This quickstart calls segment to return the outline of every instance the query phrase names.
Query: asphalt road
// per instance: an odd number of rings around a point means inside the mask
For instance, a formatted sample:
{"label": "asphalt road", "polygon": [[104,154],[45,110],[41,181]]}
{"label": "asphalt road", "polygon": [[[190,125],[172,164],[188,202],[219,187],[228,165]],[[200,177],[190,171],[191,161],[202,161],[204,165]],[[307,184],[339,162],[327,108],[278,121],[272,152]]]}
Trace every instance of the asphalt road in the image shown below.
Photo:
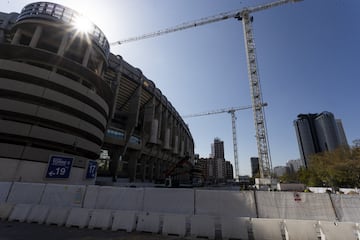
{"label": "asphalt road", "polygon": [[32,223],[9,222],[5,221],[0,221],[0,240],[121,240],[125,239],[132,240],[185,240],[186,238],[175,236],[164,236],[160,234],[144,233],[140,232],[136,232],[128,233],[124,231],[118,231],[114,232],[110,230],[89,229],[69,228],[62,226],[62,227],[51,225]]}

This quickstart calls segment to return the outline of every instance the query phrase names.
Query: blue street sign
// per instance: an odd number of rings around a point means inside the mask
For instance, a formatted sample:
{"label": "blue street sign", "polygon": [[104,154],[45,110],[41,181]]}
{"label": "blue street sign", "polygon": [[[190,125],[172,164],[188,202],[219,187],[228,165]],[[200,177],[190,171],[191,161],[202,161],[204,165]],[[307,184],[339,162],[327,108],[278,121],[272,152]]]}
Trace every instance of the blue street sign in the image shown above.
{"label": "blue street sign", "polygon": [[64,179],[69,178],[72,165],[74,157],[56,156],[52,155],[54,156],[50,156],[48,167],[46,174],[46,178],[60,178]]}
{"label": "blue street sign", "polygon": [[97,169],[97,161],[93,160],[89,160],[88,163],[88,165],[86,173],[86,179],[94,179],[96,177]]}

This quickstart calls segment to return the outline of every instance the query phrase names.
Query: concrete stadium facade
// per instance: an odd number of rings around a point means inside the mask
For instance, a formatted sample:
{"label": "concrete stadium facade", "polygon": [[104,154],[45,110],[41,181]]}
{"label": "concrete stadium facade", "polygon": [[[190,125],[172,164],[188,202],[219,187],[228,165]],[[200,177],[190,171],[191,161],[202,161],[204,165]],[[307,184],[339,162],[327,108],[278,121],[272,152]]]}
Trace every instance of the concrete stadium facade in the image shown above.
{"label": "concrete stadium facade", "polygon": [[[190,131],[180,115],[152,81],[146,78],[139,69],[132,66],[120,57],[110,53],[109,44],[105,36],[94,23],[87,32],[81,32],[74,25],[80,15],[71,9],[55,3],[38,2],[26,5],[20,13],[0,13],[0,177],[0,181],[57,182],[72,184],[93,184],[95,179],[86,177],[90,161],[98,160],[101,152],[105,150],[109,153],[105,171],[110,171],[114,181],[118,176],[128,178],[132,181],[161,179],[165,177],[162,172],[187,154],[192,160],[194,153],[194,144]],[[49,159],[53,156],[69,157],[73,159],[69,178],[49,178],[46,173],[49,169]]]}

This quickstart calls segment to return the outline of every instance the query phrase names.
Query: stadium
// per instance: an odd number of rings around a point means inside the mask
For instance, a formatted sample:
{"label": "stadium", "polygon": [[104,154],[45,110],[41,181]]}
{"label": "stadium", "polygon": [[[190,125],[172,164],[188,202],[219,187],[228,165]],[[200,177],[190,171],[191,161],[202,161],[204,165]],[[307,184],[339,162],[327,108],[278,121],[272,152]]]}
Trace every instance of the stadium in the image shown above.
{"label": "stadium", "polygon": [[[118,178],[126,178],[131,182],[164,180],[166,171],[186,156],[193,162],[194,150],[194,142],[189,129],[177,111],[151,80],[147,79],[140,70],[132,66],[119,56],[111,53],[108,41],[102,31],[92,23],[87,23],[86,29],[78,28],[83,16],[73,10],[58,4],[43,2],[37,2],[25,6],[20,13],[0,13],[0,118],[0,181],[46,182],[44,183],[60,182],[66,184],[94,184],[96,178],[89,173],[91,165],[96,161],[98,174],[109,177],[114,181]],[[182,180],[189,180],[189,173],[176,176]]]}

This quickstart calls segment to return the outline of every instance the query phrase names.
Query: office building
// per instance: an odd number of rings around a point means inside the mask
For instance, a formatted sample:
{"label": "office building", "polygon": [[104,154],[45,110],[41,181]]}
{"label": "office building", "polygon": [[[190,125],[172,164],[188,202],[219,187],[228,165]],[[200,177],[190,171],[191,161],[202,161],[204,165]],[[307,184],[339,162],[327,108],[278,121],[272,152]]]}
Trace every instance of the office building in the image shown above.
{"label": "office building", "polygon": [[343,146],[348,146],[348,144],[347,140],[343,126],[341,119],[337,119],[335,120],[338,128],[339,135],[340,141],[340,145]]}
{"label": "office building", "polygon": [[[346,143],[346,137],[341,124],[336,122],[333,114],[329,112],[323,112],[319,114],[299,114],[298,119],[294,121],[294,124],[299,147],[300,155],[303,166],[308,166],[309,156],[313,154],[325,151],[331,151],[341,146],[342,143]],[[338,129],[340,125],[341,129]]]}
{"label": "office building", "polygon": [[260,170],[259,167],[259,158],[257,157],[252,157],[250,158],[251,164],[251,170],[253,179],[255,177],[259,177]]}
{"label": "office building", "polygon": [[287,161],[286,165],[289,169],[290,173],[294,173],[296,172],[303,166],[301,160],[299,159],[295,159],[297,160],[291,160]]}
{"label": "office building", "polygon": [[276,166],[275,168],[274,166],[273,172],[276,177],[280,177],[288,173],[289,173],[290,170],[289,167],[285,166]]}
{"label": "office building", "polygon": [[225,173],[226,171],[225,178],[229,180],[230,180],[234,179],[233,170],[233,166],[230,161],[225,161]]}
{"label": "office building", "polygon": [[213,158],[217,158],[224,159],[224,142],[219,139],[220,138],[216,138],[215,137],[214,142],[212,146],[212,154]]}

